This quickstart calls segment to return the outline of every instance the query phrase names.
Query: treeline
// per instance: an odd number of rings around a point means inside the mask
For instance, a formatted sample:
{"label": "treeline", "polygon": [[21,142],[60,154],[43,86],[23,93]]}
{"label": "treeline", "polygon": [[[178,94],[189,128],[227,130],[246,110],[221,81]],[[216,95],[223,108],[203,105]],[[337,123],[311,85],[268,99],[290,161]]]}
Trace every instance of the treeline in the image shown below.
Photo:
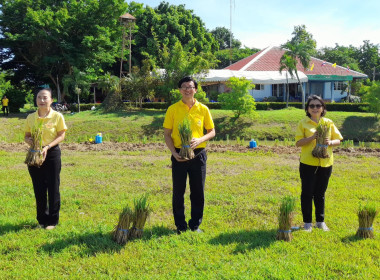
{"label": "treeline", "polygon": [[[102,0],[64,1],[47,0],[33,1],[25,0],[1,1],[0,13],[0,97],[6,92],[11,98],[10,106],[19,108],[33,99],[32,91],[41,86],[48,85],[53,88],[58,99],[69,102],[92,101],[94,90],[98,99],[102,100],[112,92],[120,92],[116,99],[141,101],[154,96],[170,102],[178,97],[178,92],[172,91],[178,78],[204,72],[208,69],[224,67],[258,51],[243,46],[239,40],[233,37],[231,52],[229,30],[221,26],[209,31],[202,20],[184,5],[173,5],[163,2],[153,8],[137,2],[127,3],[123,0]],[[365,73],[371,77],[371,72],[380,70],[379,46],[367,41],[360,48],[337,46],[333,48],[324,48],[314,55],[318,57]],[[132,28],[132,74],[119,80],[123,26],[118,18],[126,12],[134,16],[136,20]],[[148,78],[150,72],[161,68],[166,69],[161,82]],[[128,62],[128,46],[123,53],[123,60]],[[123,63],[123,71],[128,72],[128,63]],[[127,26],[126,34],[130,34]]]}

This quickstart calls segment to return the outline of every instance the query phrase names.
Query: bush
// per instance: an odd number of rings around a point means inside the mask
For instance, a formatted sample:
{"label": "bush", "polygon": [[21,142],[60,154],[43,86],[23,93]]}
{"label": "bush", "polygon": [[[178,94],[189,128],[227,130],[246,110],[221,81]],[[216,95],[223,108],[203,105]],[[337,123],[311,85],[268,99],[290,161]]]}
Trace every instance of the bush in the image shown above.
{"label": "bush", "polygon": [[20,108],[23,108],[26,103],[25,96],[30,96],[31,92],[30,90],[27,90],[23,88],[24,87],[18,88],[14,87],[7,90],[6,95],[9,100],[9,109],[11,113],[18,113]]}
{"label": "bush", "polygon": [[[99,103],[90,103],[86,104],[80,104],[80,111],[84,111],[91,110],[91,109],[94,105],[97,110],[99,108],[101,104]],[[70,104],[69,111],[74,112],[78,112],[78,104]]]}

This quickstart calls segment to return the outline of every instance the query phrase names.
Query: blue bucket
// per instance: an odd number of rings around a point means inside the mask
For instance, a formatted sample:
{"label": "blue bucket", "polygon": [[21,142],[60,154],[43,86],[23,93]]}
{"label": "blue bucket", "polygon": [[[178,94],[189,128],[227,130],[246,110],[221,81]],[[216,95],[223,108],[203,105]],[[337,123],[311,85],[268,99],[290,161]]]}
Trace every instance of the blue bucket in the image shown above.
{"label": "blue bucket", "polygon": [[257,146],[257,144],[255,140],[253,138],[249,143],[249,147],[252,148],[256,148]]}
{"label": "blue bucket", "polygon": [[102,134],[100,133],[99,132],[97,136],[96,134],[95,141],[95,143],[98,144],[102,143]]}

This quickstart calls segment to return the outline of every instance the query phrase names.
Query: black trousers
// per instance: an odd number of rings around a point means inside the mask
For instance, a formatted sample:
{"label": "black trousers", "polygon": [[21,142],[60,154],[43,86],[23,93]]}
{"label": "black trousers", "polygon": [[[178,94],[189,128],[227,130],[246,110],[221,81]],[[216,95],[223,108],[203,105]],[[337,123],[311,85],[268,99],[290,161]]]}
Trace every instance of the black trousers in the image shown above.
{"label": "black trousers", "polygon": [[301,207],[303,218],[304,223],[312,223],[312,203],[314,199],[316,222],[323,222],[325,214],[325,194],[332,171],[332,166],[328,167],[312,166],[300,163],[299,171],[302,185],[301,200]]}
{"label": "black trousers", "polygon": [[8,116],[9,114],[9,107],[7,106],[3,106],[2,110],[3,109],[4,116]]}
{"label": "black trousers", "polygon": [[192,230],[197,230],[202,221],[204,206],[204,193],[206,174],[206,165],[207,157],[205,149],[195,149],[195,158],[191,160],[183,162],[178,162],[173,156],[171,157],[172,163],[173,194],[172,200],[173,212],[175,223],[178,230],[185,231],[187,228],[187,224],[185,218],[185,213],[184,196],[186,188],[187,174],[189,177],[191,208],[191,218],[189,221],[189,228]]}
{"label": "black trousers", "polygon": [[60,183],[61,159],[61,151],[58,145],[49,149],[45,160],[41,167],[28,167],[29,172],[32,179],[36,202],[37,214],[37,220],[39,224],[47,226],[58,224],[59,219],[60,201],[60,193],[59,189]]}

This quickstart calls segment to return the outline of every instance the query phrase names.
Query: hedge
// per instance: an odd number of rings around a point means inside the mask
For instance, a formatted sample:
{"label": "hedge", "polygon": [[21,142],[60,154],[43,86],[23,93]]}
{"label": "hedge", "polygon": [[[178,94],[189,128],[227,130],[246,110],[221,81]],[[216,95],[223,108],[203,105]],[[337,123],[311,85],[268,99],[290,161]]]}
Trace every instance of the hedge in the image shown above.
{"label": "hedge", "polygon": [[[327,111],[334,111],[357,112],[366,112],[368,109],[369,103],[326,103]],[[256,110],[275,110],[282,109],[286,108],[286,102],[256,102]],[[142,104],[142,108],[149,109],[168,109],[168,103],[164,102],[147,102]],[[222,109],[221,102],[211,102],[209,103],[203,103],[211,109]],[[81,111],[91,110],[92,106],[95,106],[97,108],[102,104],[80,104]],[[298,102],[289,102],[289,107],[302,108],[302,103]],[[78,105],[70,105],[70,111],[74,112],[78,112]]]}
{"label": "hedge", "polygon": [[[88,103],[84,104],[80,104],[80,111],[84,111],[91,110],[92,107],[95,106],[95,108],[99,108],[100,105],[101,107],[101,103]],[[69,110],[72,112],[78,112],[78,104],[70,104]]]}

